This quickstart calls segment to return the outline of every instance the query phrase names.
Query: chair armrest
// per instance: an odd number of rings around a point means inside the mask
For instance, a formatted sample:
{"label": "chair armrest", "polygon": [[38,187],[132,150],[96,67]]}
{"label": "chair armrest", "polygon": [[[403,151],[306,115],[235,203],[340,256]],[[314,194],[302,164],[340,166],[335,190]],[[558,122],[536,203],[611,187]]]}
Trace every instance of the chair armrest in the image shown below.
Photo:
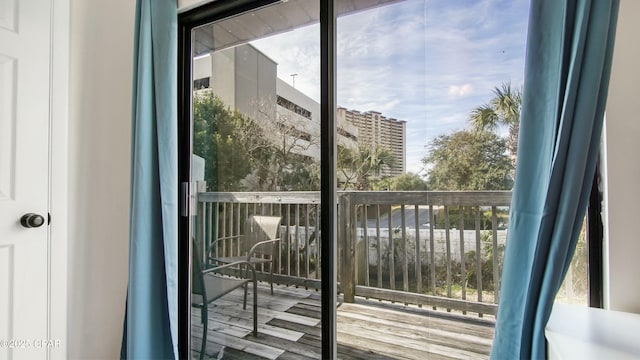
{"label": "chair armrest", "polygon": [[252,279],[255,280],[256,278],[256,273],[255,268],[252,263],[251,263],[247,261],[238,261],[234,262],[217,266],[203,270],[202,273],[203,275],[207,273],[214,272],[224,268],[235,267],[239,266],[240,265],[246,265],[252,272]]}
{"label": "chair armrest", "polygon": [[254,253],[256,248],[263,245],[271,243],[279,242],[281,239],[279,238],[275,238],[277,239],[273,239],[259,242],[255,244],[250,248],[249,253],[249,257]]}
{"label": "chair armrest", "polygon": [[210,243],[210,248],[218,242],[222,240],[234,239],[243,237],[245,235],[231,235],[233,236],[229,236],[217,238]]}
{"label": "chair armrest", "polygon": [[214,240],[210,243],[209,248],[209,253],[207,257],[210,258],[211,258],[211,252],[215,249],[218,242],[224,240],[234,239],[238,239],[242,237],[244,237],[244,235],[232,235],[234,236],[221,237]]}

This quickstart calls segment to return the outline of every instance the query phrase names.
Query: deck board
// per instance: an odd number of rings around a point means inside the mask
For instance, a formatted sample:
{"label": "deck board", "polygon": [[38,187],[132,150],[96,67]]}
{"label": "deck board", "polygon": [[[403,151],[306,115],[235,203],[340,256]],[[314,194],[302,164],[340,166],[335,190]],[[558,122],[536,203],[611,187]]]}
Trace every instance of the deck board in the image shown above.
{"label": "deck board", "polygon": [[[359,299],[354,303],[338,303],[337,319],[338,358],[347,360],[434,359],[486,359],[489,355],[493,334],[493,320],[414,308],[409,309],[401,305]],[[214,302],[209,308],[209,318],[206,359],[321,359],[320,293],[314,290],[275,286],[273,296],[266,285],[260,284],[258,292],[258,337],[252,336],[252,297],[250,293],[246,310],[242,308],[243,291],[239,289]],[[203,328],[198,308],[192,311],[192,353],[195,359],[199,356]]]}

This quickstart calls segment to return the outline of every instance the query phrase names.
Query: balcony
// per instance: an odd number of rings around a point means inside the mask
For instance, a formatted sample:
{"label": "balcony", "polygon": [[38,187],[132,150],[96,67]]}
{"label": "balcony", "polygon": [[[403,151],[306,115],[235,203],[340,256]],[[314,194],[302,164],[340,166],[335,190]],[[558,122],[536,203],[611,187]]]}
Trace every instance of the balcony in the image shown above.
{"label": "balcony", "polygon": [[[357,297],[355,303],[345,303],[340,296],[337,311],[337,350],[339,359],[362,359],[370,360],[393,359],[488,359],[493,335],[494,319],[490,317],[480,318],[453,312],[449,313],[415,306],[382,302]],[[260,284],[258,294],[258,336],[252,337],[252,311],[249,305],[246,311],[242,309],[242,289],[238,290],[218,300],[210,307],[206,354],[205,358],[244,359],[321,359],[320,292],[299,287],[280,285],[274,287],[274,295],[270,294],[268,284]],[[202,328],[199,311],[194,311],[192,317],[192,357],[198,359],[202,336]]]}
{"label": "balcony", "polygon": [[[488,358],[500,291],[500,275],[511,191],[456,192],[421,192],[338,192],[338,350],[340,358],[358,359],[437,358]],[[222,350],[227,358],[290,358],[320,358],[320,251],[322,235],[317,226],[320,222],[320,192],[265,192],[211,193],[197,193],[197,215],[194,221],[195,236],[204,253],[238,255],[238,241],[220,242],[214,250],[208,246],[213,240],[241,234],[245,219],[254,214],[281,216],[279,249],[274,270],[275,294],[271,295],[267,288],[269,273],[259,268],[259,337],[250,336],[251,310],[242,311],[240,290],[215,301],[209,316],[210,322],[218,324],[208,335],[207,356],[217,356]],[[192,317],[193,337],[192,349],[199,349],[202,329],[198,335],[199,311],[195,311]]]}

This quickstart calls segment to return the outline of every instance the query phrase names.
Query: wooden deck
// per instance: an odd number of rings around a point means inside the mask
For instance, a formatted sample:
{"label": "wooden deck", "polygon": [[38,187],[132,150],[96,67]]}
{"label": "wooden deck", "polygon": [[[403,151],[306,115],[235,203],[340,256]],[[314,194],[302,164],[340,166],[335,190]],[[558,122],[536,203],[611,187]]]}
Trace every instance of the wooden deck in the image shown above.
{"label": "wooden deck", "polygon": [[[489,355],[493,334],[494,320],[469,316],[356,298],[356,303],[339,303],[337,331],[338,347],[338,359],[486,359]],[[320,295],[318,291],[275,286],[273,297],[262,283],[259,287],[258,337],[251,336],[252,322],[250,296],[247,310],[242,310],[242,290],[237,290],[214,302],[209,308],[209,329],[207,339],[206,359],[321,359]],[[192,309],[192,341],[193,357],[198,359],[202,336],[202,328],[199,309]]]}

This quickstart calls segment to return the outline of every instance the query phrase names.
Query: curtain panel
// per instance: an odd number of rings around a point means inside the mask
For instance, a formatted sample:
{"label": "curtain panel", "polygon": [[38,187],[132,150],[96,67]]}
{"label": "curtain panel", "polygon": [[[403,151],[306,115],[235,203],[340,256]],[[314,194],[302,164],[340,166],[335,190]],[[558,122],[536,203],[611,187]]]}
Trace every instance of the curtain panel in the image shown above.
{"label": "curtain panel", "polygon": [[491,355],[491,359],[543,359],[547,356],[544,332],[556,296],[572,259],[586,209],[600,143],[610,72],[618,5],[619,0],[532,0],[525,67],[525,78],[516,174],[511,210],[495,336]]}
{"label": "curtain panel", "polygon": [[175,0],[137,0],[135,27],[132,114],[132,149],[129,275],[125,321],[121,357],[133,359],[163,359],[178,358],[177,339],[177,288],[177,229],[178,225],[177,138],[177,6]]}

